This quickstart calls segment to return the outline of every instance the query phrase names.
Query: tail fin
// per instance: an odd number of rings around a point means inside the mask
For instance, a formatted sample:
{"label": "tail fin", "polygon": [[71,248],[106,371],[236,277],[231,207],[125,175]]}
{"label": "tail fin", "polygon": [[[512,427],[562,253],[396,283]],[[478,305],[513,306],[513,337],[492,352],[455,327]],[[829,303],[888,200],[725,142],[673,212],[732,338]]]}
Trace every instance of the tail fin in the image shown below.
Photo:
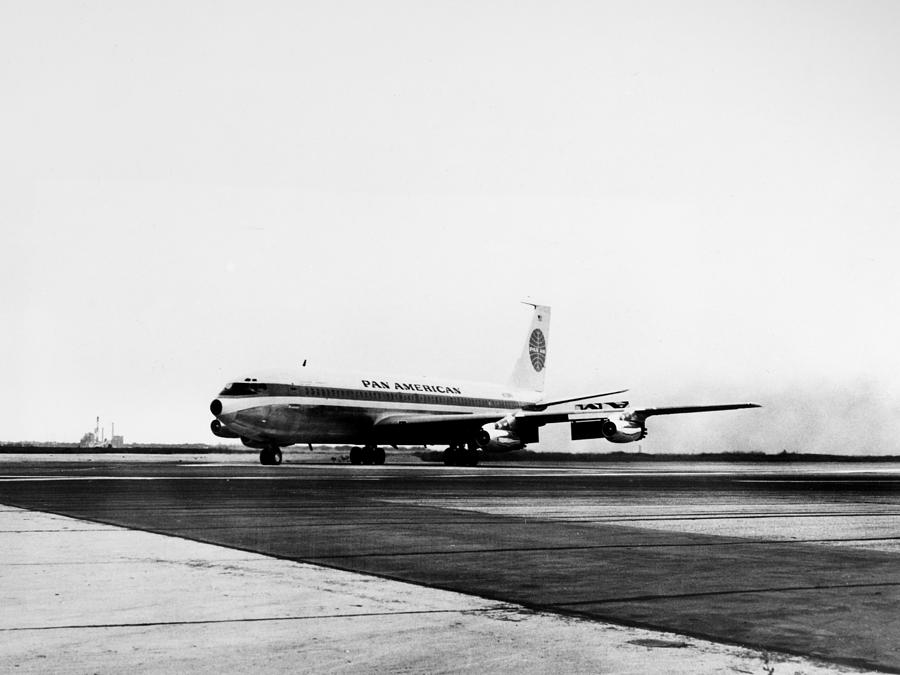
{"label": "tail fin", "polygon": [[541,392],[544,388],[545,370],[546,360],[548,353],[550,320],[551,310],[549,306],[539,305],[532,305],[534,309],[532,320],[524,346],[510,379],[509,384],[514,388]]}

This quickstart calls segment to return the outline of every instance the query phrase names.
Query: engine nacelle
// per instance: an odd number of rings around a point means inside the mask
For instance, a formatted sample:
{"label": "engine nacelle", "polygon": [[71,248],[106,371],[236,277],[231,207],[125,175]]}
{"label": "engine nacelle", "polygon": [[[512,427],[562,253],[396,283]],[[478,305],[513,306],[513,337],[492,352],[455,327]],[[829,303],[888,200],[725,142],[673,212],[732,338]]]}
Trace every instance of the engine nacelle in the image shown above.
{"label": "engine nacelle", "polygon": [[571,437],[572,441],[603,438],[614,443],[626,443],[642,440],[646,435],[646,429],[641,420],[626,413],[599,419],[576,420],[571,423]]}
{"label": "engine nacelle", "polygon": [[626,443],[638,441],[642,439],[646,436],[646,428],[636,420],[627,415],[617,415],[604,420],[601,424],[600,430],[604,438],[613,443]]}
{"label": "engine nacelle", "polygon": [[239,435],[229,430],[217,419],[216,419],[211,422],[210,427],[213,434],[218,437],[231,439],[238,438]]}
{"label": "engine nacelle", "polygon": [[476,435],[476,442],[482,449],[498,452],[515,450],[524,447],[525,443],[516,431],[516,423],[514,415],[509,415],[501,420],[483,425]]}

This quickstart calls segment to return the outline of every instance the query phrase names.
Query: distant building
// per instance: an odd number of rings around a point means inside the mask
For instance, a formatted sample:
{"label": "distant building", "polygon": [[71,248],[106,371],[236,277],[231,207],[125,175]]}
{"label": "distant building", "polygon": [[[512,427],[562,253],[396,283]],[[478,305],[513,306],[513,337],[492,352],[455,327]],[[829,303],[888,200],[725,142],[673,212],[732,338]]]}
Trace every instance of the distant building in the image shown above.
{"label": "distant building", "polygon": [[124,437],[121,435],[115,435],[115,426],[113,422],[111,434],[109,438],[106,437],[105,430],[100,427],[99,415],[96,419],[96,425],[94,431],[89,431],[84,434],[79,442],[79,447],[90,448],[119,448],[124,446]]}

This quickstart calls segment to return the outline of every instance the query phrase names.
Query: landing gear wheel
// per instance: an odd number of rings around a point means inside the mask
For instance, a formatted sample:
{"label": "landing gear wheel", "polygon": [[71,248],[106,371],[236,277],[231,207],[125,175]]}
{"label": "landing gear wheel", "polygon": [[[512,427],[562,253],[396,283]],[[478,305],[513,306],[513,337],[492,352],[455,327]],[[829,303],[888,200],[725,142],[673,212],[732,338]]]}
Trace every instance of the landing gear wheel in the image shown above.
{"label": "landing gear wheel", "polygon": [[476,444],[470,443],[467,448],[461,445],[452,445],[443,451],[443,461],[445,465],[452,466],[476,466],[480,459]]}
{"label": "landing gear wheel", "polygon": [[462,456],[462,448],[454,445],[445,449],[443,453],[443,461],[446,466],[457,466],[461,464]]}
{"label": "landing gear wheel", "polygon": [[280,465],[282,462],[282,451],[277,447],[269,447],[261,450],[259,457],[261,465]]}
{"label": "landing gear wheel", "polygon": [[477,466],[481,457],[481,452],[476,441],[468,441],[466,448],[463,452],[464,463],[469,466]]}
{"label": "landing gear wheel", "polygon": [[385,453],[384,449],[374,446],[368,445],[364,447],[354,447],[350,449],[349,458],[351,464],[362,464],[369,465],[385,463]]}

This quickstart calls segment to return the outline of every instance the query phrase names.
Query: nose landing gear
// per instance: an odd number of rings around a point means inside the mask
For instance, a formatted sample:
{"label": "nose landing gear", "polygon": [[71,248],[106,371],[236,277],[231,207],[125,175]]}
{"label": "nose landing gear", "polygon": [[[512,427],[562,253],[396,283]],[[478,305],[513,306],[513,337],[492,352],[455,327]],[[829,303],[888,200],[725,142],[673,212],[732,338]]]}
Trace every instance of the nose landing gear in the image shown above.
{"label": "nose landing gear", "polygon": [[280,448],[276,446],[269,446],[262,449],[259,456],[261,465],[280,465],[282,462],[282,452]]}

